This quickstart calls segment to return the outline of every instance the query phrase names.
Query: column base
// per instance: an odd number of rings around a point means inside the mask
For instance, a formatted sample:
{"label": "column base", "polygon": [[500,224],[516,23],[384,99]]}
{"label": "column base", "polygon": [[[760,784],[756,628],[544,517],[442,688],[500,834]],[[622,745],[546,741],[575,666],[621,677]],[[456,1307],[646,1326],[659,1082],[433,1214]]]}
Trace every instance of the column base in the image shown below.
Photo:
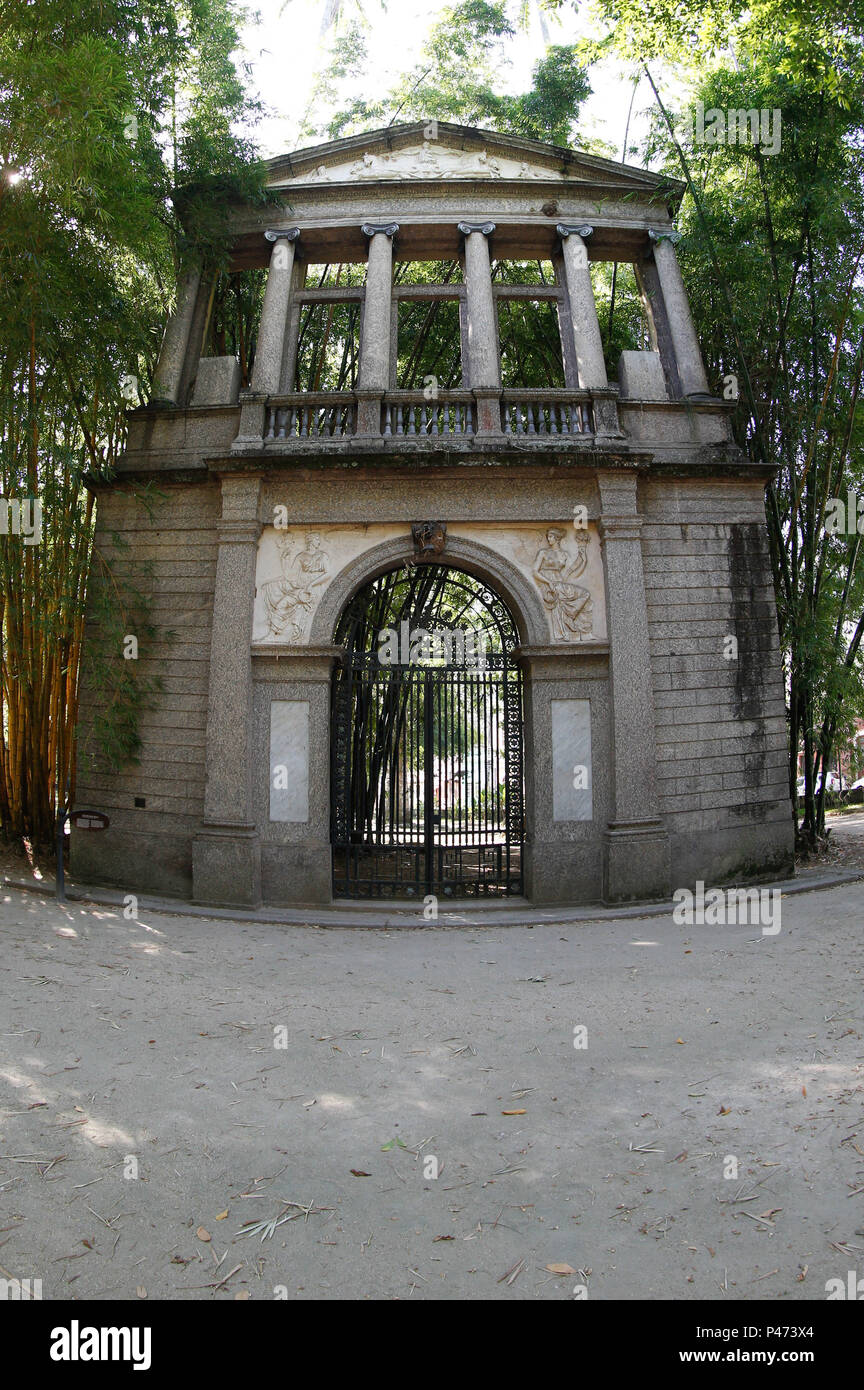
{"label": "column base", "polygon": [[499,436],[503,435],[500,389],[496,388],[475,388],[473,392],[475,403],[475,436]]}
{"label": "column base", "polygon": [[610,823],[604,835],[603,876],[603,902],[609,904],[646,900],[663,900],[671,897],[670,844],[667,830],[659,820]]}
{"label": "column base", "polygon": [[254,826],[236,825],[208,825],[193,839],[192,850],[193,872],[193,901],[219,906],[259,907],[262,901],[261,884],[261,849],[259,836]]}

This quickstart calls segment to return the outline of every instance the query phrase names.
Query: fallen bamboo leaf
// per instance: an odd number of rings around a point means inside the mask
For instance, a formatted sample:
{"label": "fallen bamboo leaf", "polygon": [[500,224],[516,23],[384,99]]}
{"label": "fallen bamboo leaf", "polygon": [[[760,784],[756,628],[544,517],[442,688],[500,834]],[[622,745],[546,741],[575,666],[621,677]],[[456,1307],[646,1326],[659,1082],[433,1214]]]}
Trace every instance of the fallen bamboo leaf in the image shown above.
{"label": "fallen bamboo leaf", "polygon": [[500,1283],[506,1280],[508,1285],[512,1284],[524,1267],[524,1258],[520,1258],[517,1262],[501,1275],[496,1282]]}

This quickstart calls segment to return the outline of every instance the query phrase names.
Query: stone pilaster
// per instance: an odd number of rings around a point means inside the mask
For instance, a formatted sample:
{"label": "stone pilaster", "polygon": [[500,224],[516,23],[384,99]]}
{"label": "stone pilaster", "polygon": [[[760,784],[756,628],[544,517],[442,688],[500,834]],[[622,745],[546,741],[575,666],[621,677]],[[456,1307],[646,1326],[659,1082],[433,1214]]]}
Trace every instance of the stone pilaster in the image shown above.
{"label": "stone pilaster", "polygon": [[183,403],[179,400],[185,368],[191,330],[201,283],[201,267],[196,265],[188,268],[178,282],[176,307],[166,326],[154,379],[151,404],[162,406],[175,406]]}
{"label": "stone pilaster", "polygon": [[685,397],[710,395],[699,343],[690,312],[689,303],[674,248],[681,235],[672,229],[662,230],[649,229],[649,237],[654,244],[654,260],[664,304],[666,318],[673,345],[682,393]]}
{"label": "stone pilaster", "polygon": [[[331,841],[331,693],[334,666],[342,659],[342,649],[332,644],[301,646],[267,644],[252,647],[256,718],[255,754],[258,791],[258,819],[261,830],[262,892],[266,902],[278,903],[328,903],[332,901],[333,873]],[[305,785],[307,805],[289,817],[273,816],[273,793],[277,769],[284,761],[290,765],[292,788]],[[274,702],[284,702],[303,709],[307,738],[294,738],[288,760],[273,733],[278,724],[272,713]]]}
{"label": "stone pilaster", "polygon": [[299,236],[299,227],[286,229],[268,230],[264,233],[267,242],[273,242],[258,334],[250,391],[244,395],[238,438],[239,443],[260,440],[264,434],[267,397],[280,393],[287,327],[291,301],[296,241]]}
{"label": "stone pilaster", "polygon": [[605,834],[604,875],[604,900],[610,902],[669,897],[670,887],[670,854],[668,833],[660,817],[657,785],[653,689],[641,540],[642,519],[637,513],[636,473],[601,471],[598,475],[601,503],[601,532],[606,586],[612,704],[613,792],[614,817]]}
{"label": "stone pilaster", "polygon": [[361,230],[369,239],[369,244],[360,349],[360,358],[357,389],[358,405],[357,434],[379,436],[381,432],[381,405],[384,393],[389,388],[392,282],[393,238],[400,228],[397,223],[378,224],[364,223]]}
{"label": "stone pilaster", "polygon": [[218,551],[212,625],[207,730],[207,768],[203,827],[193,842],[193,890],[196,901],[234,905],[257,905],[261,900],[260,841],[255,826],[252,796],[252,687],[251,646],[257,550],[260,527],[258,519],[259,476],[229,475],[222,480],[222,516],[218,525]]}
{"label": "stone pilaster", "polygon": [[476,433],[480,435],[501,433],[501,414],[500,399],[501,383],[495,302],[492,287],[488,238],[496,229],[492,221],[481,223],[459,222],[458,229],[464,238],[466,296],[468,334],[468,383],[475,397],[477,410]]}

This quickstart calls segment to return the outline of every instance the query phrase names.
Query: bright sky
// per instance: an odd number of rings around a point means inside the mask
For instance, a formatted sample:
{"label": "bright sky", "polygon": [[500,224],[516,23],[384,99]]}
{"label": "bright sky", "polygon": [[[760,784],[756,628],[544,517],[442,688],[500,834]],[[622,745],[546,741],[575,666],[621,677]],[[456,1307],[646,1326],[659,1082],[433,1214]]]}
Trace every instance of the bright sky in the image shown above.
{"label": "bright sky", "polygon": [[[255,131],[263,157],[269,157],[298,148],[300,126],[316,76],[326,61],[327,45],[319,31],[328,0],[257,0],[260,23],[244,30],[244,43],[253,71],[253,82],[270,113]],[[436,16],[451,0],[387,0],[386,13],[377,0],[362,0],[368,26],[369,69],[376,72],[376,89],[386,92],[400,73],[412,67]],[[632,86],[625,70],[610,63],[591,71],[594,94],[582,108],[581,127],[585,134],[611,141],[619,159]],[[544,48],[536,7],[531,8],[531,28],[511,44],[512,66],[501,74],[502,88],[514,92],[530,88],[532,66],[543,56]],[[585,23],[571,7],[562,8],[560,20],[549,14],[545,16],[551,42],[571,43],[585,31]],[[644,80],[637,95],[631,126],[631,138],[642,133],[652,94]],[[345,0],[344,12],[349,19],[357,16],[356,0]]]}

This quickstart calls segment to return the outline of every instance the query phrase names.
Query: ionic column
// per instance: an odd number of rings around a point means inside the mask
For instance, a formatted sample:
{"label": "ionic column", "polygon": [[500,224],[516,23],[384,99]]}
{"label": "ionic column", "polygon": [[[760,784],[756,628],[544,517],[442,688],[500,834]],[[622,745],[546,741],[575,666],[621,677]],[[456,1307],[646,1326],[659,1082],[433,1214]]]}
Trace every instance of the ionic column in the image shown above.
{"label": "ionic column", "polygon": [[251,646],[258,537],[261,529],[258,519],[259,477],[243,474],[222,477],[222,515],[217,527],[218,549],[212,622],[206,752],[206,779],[203,827],[193,844],[193,889],[196,900],[232,904],[260,903],[260,843],[254,819],[252,797],[252,683]]}
{"label": "ionic column", "polygon": [[604,564],[608,622],[613,741],[614,820],[609,823],[604,839],[604,900],[613,902],[669,896],[669,836],[660,818],[657,785],[653,685],[641,543],[642,518],[637,513],[636,474],[609,471],[597,474],[602,507],[600,526]]}
{"label": "ionic column", "polygon": [[244,394],[237,442],[259,441],[265,433],[266,398],[281,391],[285,342],[292,291],[296,241],[301,231],[296,227],[283,230],[267,230],[264,234],[267,241],[273,242],[258,334],[250,390]]}
{"label": "ionic column", "polygon": [[659,230],[649,229],[648,235],[654,246],[654,258],[676,360],[682,395],[710,395],[699,343],[690,312],[688,299],[674,247],[681,234],[673,229]]}
{"label": "ionic column", "polygon": [[494,222],[475,223],[459,222],[458,229],[464,238],[467,322],[468,326],[468,384],[474,394],[477,405],[476,434],[501,433],[500,391],[501,383],[495,303],[492,286],[488,238],[495,230]]}
{"label": "ionic column", "polygon": [[393,238],[399,229],[398,223],[380,224],[363,223],[361,230],[369,239],[357,391],[358,401],[357,434],[379,436],[381,432],[381,401],[390,383],[390,351]]}
{"label": "ionic column", "polygon": [[201,280],[201,269],[198,264],[187,269],[178,283],[176,307],[167,322],[154,379],[151,405],[173,406],[178,404],[191,331]]}
{"label": "ionic column", "polygon": [[561,241],[572,334],[572,346],[580,387],[591,391],[595,433],[599,436],[618,438],[620,434],[615,396],[609,387],[600,328],[591,278],[586,243],[586,239],[593,234],[593,226],[586,224],[557,224],[556,229]]}
{"label": "ionic column", "polygon": [[608,385],[602,342],[593,290],[585,241],[595,231],[591,225],[557,224],[556,231],[561,240],[566,283],[571,315],[575,357],[580,387],[590,390],[595,388],[606,389]]}

